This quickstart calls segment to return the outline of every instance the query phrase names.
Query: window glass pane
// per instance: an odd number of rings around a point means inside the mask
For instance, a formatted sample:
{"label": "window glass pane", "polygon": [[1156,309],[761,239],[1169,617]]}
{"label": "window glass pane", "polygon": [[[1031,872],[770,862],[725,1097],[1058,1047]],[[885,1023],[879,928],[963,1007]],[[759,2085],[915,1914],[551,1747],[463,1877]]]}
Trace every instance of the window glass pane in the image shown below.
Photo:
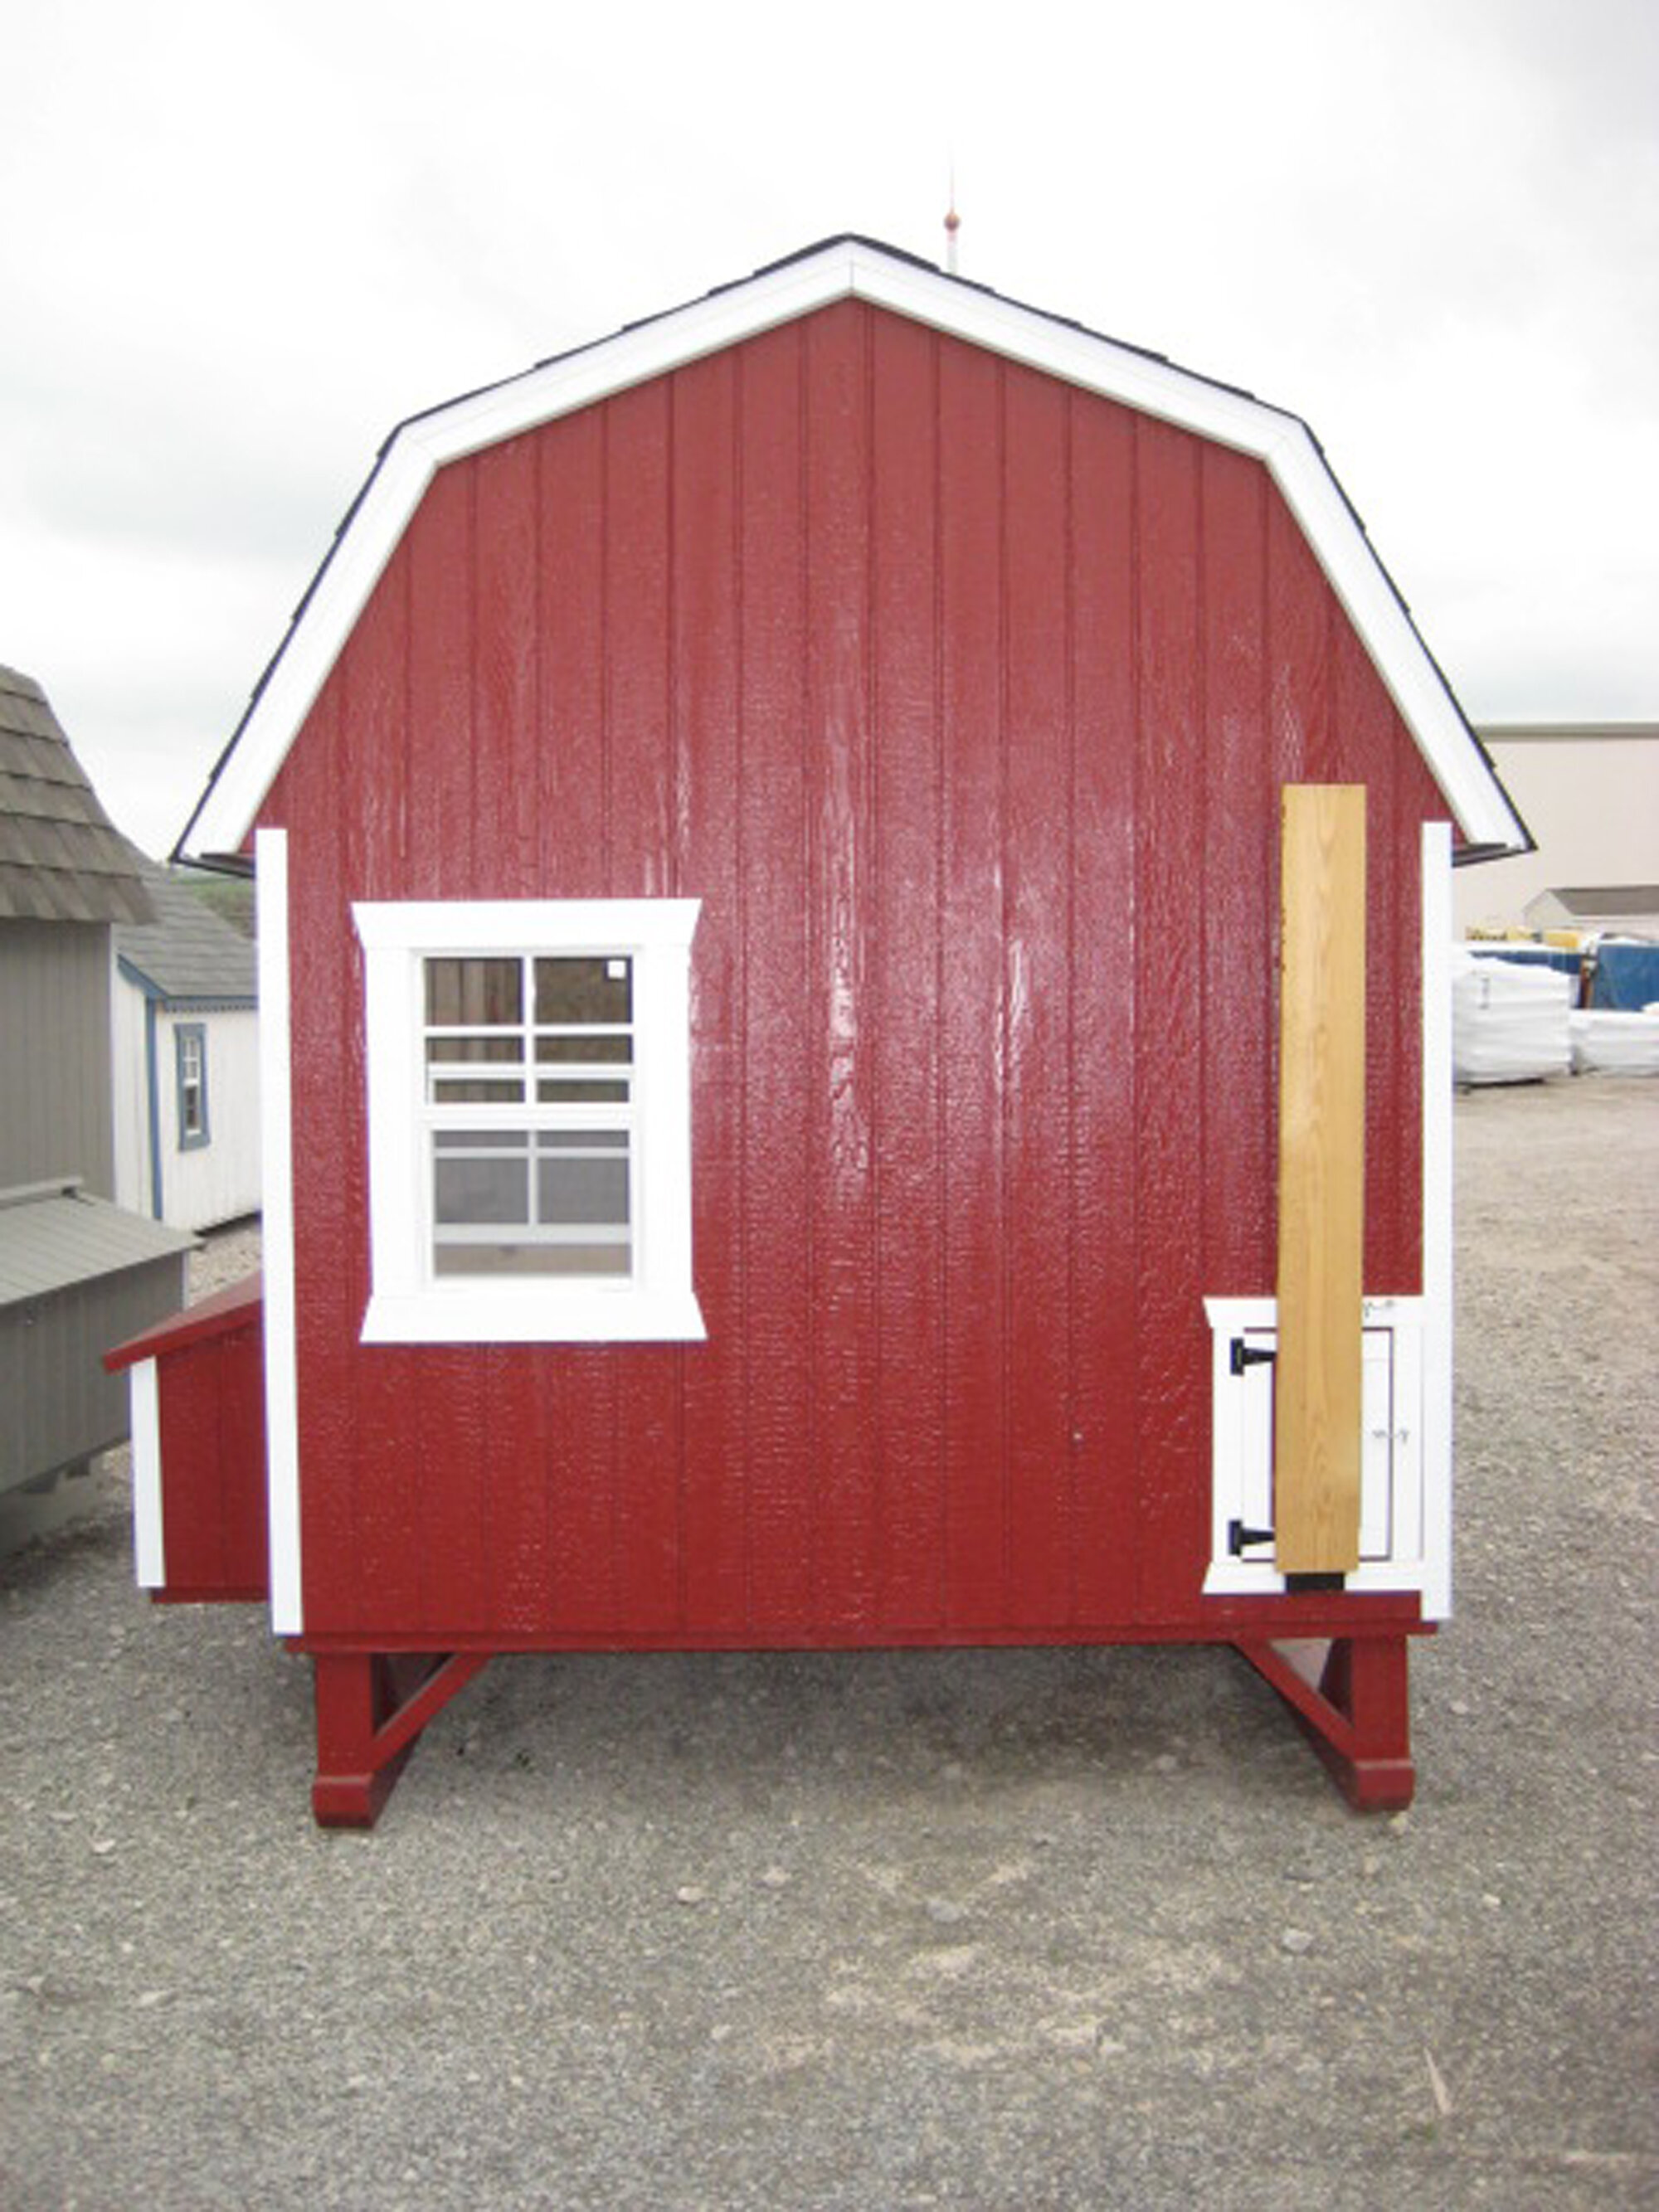
{"label": "window glass pane", "polygon": [[536,1085],[538,1102],[544,1103],[626,1103],[630,1094],[627,1080],[584,1079],[573,1079],[565,1080],[542,1080]]}
{"label": "window glass pane", "polygon": [[536,1059],[541,1063],[622,1063],[632,1061],[634,1043],[630,1035],[577,1034],[538,1036],[536,1041]]}
{"label": "window glass pane", "polygon": [[523,1022],[522,963],[515,957],[461,958],[434,957],[425,960],[427,1024],[438,1026],[505,1025]]}
{"label": "window glass pane", "polygon": [[539,1024],[592,1023],[627,1024],[632,1021],[632,959],[624,956],[540,957],[535,961],[535,1020]]}
{"label": "window glass pane", "polygon": [[435,1080],[431,1086],[434,1102],[440,1104],[497,1103],[522,1103],[525,1086],[522,1080],[458,1079]]}
{"label": "window glass pane", "polygon": [[538,1135],[538,1149],[542,1152],[627,1152],[630,1142],[629,1133],[624,1129],[545,1131]]}
{"label": "window glass pane", "polygon": [[530,1133],[524,1130],[445,1129],[434,1133],[434,1149],[440,1152],[463,1152],[481,1150],[487,1152],[522,1152],[529,1146]]}
{"label": "window glass pane", "polygon": [[515,1034],[429,1037],[427,1042],[427,1058],[428,1064],[448,1063],[513,1062],[521,1059],[522,1037]]}
{"label": "window glass pane", "polygon": [[626,1226],[629,1219],[629,1182],[630,1164],[625,1154],[586,1158],[574,1153],[543,1154],[538,1163],[538,1211],[539,1221],[547,1224]]}
{"label": "window glass pane", "polygon": [[528,1222],[526,1161],[521,1158],[447,1155],[434,1161],[434,1217],[439,1224],[521,1224]]}

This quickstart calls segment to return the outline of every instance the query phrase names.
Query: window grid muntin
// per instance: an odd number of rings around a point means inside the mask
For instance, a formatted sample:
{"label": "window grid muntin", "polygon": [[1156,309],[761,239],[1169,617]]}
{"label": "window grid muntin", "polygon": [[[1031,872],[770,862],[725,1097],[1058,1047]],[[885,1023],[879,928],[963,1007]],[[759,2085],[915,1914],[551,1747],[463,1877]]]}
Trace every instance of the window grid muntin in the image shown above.
{"label": "window grid muntin", "polygon": [[[625,1250],[628,1264],[614,1271],[617,1279],[635,1280],[640,1270],[638,1003],[635,954],[607,946],[592,951],[421,953],[414,964],[422,1091],[419,1111],[424,1270],[428,1282],[460,1274],[473,1281],[492,1279],[492,1269],[462,1270],[453,1255],[471,1247],[507,1253],[525,1248]],[[624,1163],[626,1217],[620,1224],[542,1220],[542,1135],[568,1138],[623,1136],[623,1149],[598,1145],[575,1152],[563,1146],[547,1156],[562,1160],[587,1157]],[[440,1163],[469,1157],[522,1159],[526,1171],[526,1218],[520,1224],[441,1222],[436,1186]],[[517,1018],[434,1023],[426,1019],[434,996],[433,966],[501,967],[510,959],[519,963]],[[624,969],[605,980],[623,985],[629,1018],[625,1022],[563,1022],[536,1018],[539,1003],[538,969],[578,963]],[[623,1057],[587,1061],[540,1059],[538,1046],[575,1037],[611,1037],[625,1043]],[[471,1039],[519,1041],[515,1060],[434,1060],[433,1045]],[[480,1137],[523,1135],[523,1148],[464,1152],[438,1146],[439,1136],[469,1133]],[[440,1097],[440,1088],[516,1084],[518,1098],[463,1099]],[[550,1279],[574,1283],[591,1279],[580,1269],[564,1275],[549,1268]],[[591,1095],[571,1097],[572,1085],[586,1085]]]}

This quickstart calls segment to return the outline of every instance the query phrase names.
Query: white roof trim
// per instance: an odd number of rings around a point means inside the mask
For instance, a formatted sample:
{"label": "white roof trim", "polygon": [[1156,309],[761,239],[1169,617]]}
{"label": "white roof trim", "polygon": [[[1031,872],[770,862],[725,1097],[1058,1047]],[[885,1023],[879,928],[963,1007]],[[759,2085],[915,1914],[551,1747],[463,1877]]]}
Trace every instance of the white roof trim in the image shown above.
{"label": "white roof trim", "polygon": [[860,298],[1262,459],[1285,496],[1470,844],[1524,851],[1527,834],[1307,428],[1297,417],[1158,359],[1018,304],[865,240],[846,238],[403,424],[392,436],[185,835],[195,854],[240,849],[295,738],[437,467],[846,297]]}

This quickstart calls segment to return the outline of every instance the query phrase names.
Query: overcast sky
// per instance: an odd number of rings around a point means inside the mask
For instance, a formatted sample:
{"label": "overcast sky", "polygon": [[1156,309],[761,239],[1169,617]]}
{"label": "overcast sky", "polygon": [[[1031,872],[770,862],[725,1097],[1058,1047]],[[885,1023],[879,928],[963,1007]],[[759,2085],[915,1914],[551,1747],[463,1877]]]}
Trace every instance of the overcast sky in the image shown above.
{"label": "overcast sky", "polygon": [[114,818],[150,851],[170,847],[386,432],[401,417],[847,229],[938,259],[953,162],[964,275],[1290,406],[1310,422],[1466,709],[1475,720],[1659,717],[1659,9],[1655,0],[1209,0],[999,6],[639,4],[605,10],[556,1],[0,0],[6,85],[0,143],[0,659],[41,680]]}

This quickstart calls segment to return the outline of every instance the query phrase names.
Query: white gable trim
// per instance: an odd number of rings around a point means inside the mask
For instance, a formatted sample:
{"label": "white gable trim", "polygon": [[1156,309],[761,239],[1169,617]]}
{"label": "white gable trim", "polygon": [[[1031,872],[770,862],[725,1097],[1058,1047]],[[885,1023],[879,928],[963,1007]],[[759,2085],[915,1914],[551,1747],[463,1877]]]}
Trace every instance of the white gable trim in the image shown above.
{"label": "white gable trim", "polygon": [[185,834],[192,854],[238,850],[295,738],[437,467],[848,296],[861,299],[1261,459],[1279,485],[1470,843],[1522,851],[1529,846],[1525,831],[1308,430],[1297,418],[1231,389],[856,239],[836,242],[514,379],[407,422],[394,433]]}

